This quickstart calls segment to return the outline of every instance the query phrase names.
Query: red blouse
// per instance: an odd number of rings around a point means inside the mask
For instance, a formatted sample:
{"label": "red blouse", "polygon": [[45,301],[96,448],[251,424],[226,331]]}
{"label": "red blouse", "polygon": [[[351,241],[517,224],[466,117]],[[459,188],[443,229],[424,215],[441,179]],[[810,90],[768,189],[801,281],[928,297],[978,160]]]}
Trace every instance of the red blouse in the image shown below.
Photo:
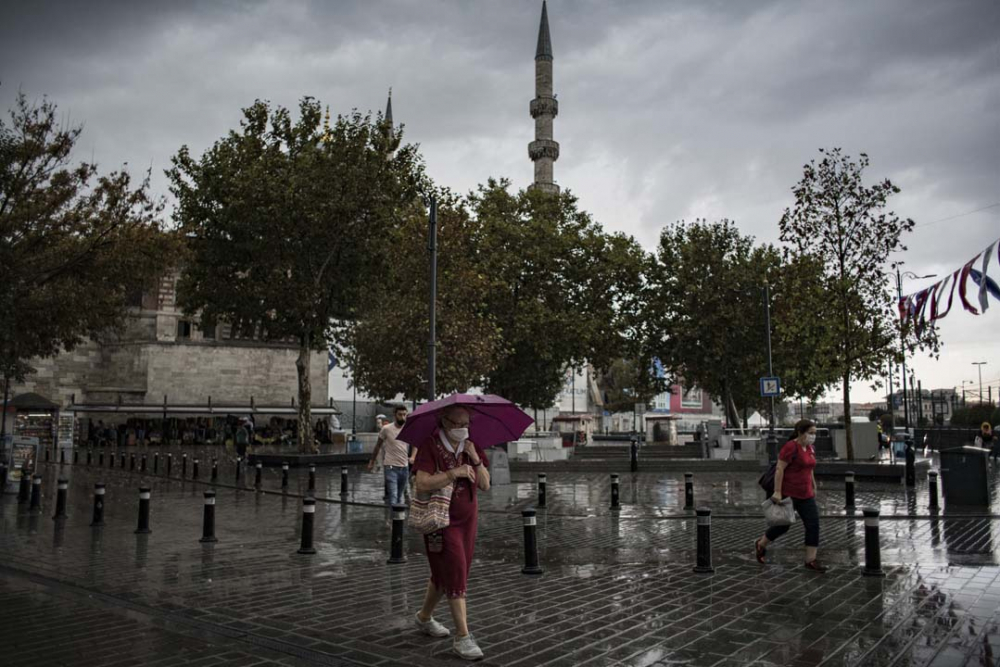
{"label": "red blouse", "polygon": [[781,493],[783,497],[790,497],[802,500],[815,497],[812,478],[816,463],[815,453],[812,446],[807,446],[803,449],[795,439],[786,442],[779,454],[779,460],[784,461],[788,464],[783,473]]}

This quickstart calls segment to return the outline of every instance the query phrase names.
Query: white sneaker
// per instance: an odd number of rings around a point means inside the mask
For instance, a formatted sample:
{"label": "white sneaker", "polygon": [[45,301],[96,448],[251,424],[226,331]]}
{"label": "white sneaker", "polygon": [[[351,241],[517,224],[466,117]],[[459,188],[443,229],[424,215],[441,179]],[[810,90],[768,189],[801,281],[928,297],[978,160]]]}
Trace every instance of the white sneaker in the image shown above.
{"label": "white sneaker", "polygon": [[421,621],[418,614],[415,618],[417,628],[424,634],[432,637],[439,638],[450,636],[450,631],[444,626],[432,617],[427,622]]}
{"label": "white sneaker", "polygon": [[455,653],[467,660],[478,660],[483,658],[484,654],[475,641],[471,633],[463,637],[455,637],[453,646]]}

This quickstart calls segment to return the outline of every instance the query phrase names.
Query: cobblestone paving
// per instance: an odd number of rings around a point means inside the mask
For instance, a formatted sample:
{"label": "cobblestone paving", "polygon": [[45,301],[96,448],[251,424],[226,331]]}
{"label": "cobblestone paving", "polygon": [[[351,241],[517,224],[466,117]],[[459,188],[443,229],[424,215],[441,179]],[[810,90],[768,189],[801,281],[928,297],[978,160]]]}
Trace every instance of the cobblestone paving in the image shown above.
{"label": "cobblestone paving", "polygon": [[[498,511],[483,514],[470,588],[470,621],[491,665],[994,665],[1000,653],[1000,569],[996,555],[1000,537],[1000,518],[942,516],[934,520],[910,518],[912,511],[881,523],[885,579],[861,577],[863,526],[855,517],[824,519],[822,556],[836,566],[825,576],[799,569],[802,528],[794,527],[773,552],[770,567],[754,562],[749,544],[764,526],[755,516],[712,521],[715,575],[693,574],[694,521],[681,510],[629,507],[617,517],[606,511],[588,513],[582,501],[540,515],[538,533],[544,576],[531,579],[520,574],[522,530],[518,514],[491,493],[487,505]],[[410,616],[420,603],[428,572],[419,537],[409,536],[406,565],[386,566],[389,526],[384,508],[319,502],[316,556],[298,556],[300,502],[296,497],[218,487],[216,546],[200,545],[203,484],[133,474],[51,464],[45,471],[43,511],[33,516],[10,495],[2,499],[0,527],[0,653],[7,664],[330,664],[419,665],[458,664],[447,641],[428,640],[410,631]],[[134,536],[138,487],[147,481],[153,490],[150,536]],[[68,520],[51,520],[56,475],[72,479]],[[94,481],[108,482],[106,527],[89,528]],[[379,502],[380,488],[369,475],[352,474],[353,500]],[[653,492],[662,482],[654,478],[636,482],[636,495]],[[703,496],[712,497],[721,479],[705,486]],[[305,476],[296,475],[292,491],[303,490]],[[263,486],[276,489],[279,477],[271,476]],[[329,484],[339,499],[339,474]],[[575,488],[586,480],[572,479],[564,483]],[[437,616],[450,625],[444,608]]]}

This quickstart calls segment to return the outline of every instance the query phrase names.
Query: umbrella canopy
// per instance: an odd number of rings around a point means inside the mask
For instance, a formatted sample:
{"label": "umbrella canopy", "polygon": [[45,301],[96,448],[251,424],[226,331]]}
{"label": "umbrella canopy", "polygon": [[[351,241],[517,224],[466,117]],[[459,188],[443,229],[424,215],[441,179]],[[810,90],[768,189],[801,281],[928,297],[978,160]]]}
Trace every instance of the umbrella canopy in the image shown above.
{"label": "umbrella canopy", "polygon": [[517,440],[534,420],[513,403],[499,396],[491,395],[454,394],[445,398],[423,404],[409,415],[397,439],[418,447],[430,437],[438,427],[441,413],[454,406],[460,406],[469,411],[471,417],[469,439],[481,447],[489,447],[502,443]]}

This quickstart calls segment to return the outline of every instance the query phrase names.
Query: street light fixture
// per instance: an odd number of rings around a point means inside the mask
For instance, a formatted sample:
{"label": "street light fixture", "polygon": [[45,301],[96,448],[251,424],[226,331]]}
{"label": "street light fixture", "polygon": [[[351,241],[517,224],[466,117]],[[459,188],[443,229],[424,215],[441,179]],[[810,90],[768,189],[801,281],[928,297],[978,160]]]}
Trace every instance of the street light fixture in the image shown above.
{"label": "street light fixture", "polygon": [[986,365],[987,362],[984,361],[980,362],[972,362],[972,365],[976,365],[978,367],[979,377],[979,404],[983,403],[982,369],[982,365]]}
{"label": "street light fixture", "polygon": [[[906,370],[905,335],[902,326],[900,329],[900,336],[902,359],[902,371],[904,419],[904,429],[908,431],[909,427],[909,407],[907,399]],[[929,274],[921,276],[915,274],[909,271],[901,273],[897,265],[897,301],[901,300],[902,296],[902,277],[904,276],[916,280],[936,277],[936,274]]]}

